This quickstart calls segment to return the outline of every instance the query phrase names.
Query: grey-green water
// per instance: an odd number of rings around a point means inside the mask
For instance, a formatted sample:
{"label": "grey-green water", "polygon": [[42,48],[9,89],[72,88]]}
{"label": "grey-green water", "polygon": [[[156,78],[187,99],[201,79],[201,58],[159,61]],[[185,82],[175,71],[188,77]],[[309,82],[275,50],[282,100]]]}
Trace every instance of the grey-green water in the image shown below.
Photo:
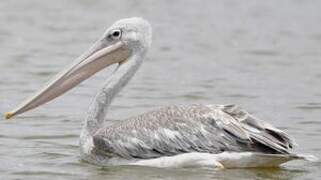
{"label": "grey-green water", "polygon": [[[137,1],[75,0],[69,1],[1,0],[0,8],[0,112],[10,110],[40,87],[52,76],[79,55],[98,38],[111,23],[123,17],[140,16],[150,21],[154,29],[153,45],[144,64],[135,77],[116,99],[110,111],[109,119],[121,119],[162,106],[172,104],[205,103],[236,103],[291,134],[300,146],[295,151],[321,156],[321,1],[288,1],[239,1],[235,0],[207,1],[147,1]],[[100,168],[80,161],[78,153],[78,137],[83,119],[92,98],[108,74],[108,69],[55,101],[40,108],[9,121],[0,120],[0,179],[195,179],[321,179],[321,161],[313,163],[295,162],[285,165],[280,169],[236,169],[215,171],[210,169],[163,169],[139,167],[122,167]]]}

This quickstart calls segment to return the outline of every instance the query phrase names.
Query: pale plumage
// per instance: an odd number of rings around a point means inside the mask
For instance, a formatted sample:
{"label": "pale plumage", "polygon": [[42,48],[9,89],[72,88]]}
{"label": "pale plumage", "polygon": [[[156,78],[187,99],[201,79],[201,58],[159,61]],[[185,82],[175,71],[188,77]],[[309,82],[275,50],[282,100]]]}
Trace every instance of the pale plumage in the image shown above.
{"label": "pale plumage", "polygon": [[290,151],[294,144],[293,140],[284,132],[263,121],[259,120],[242,109],[235,105],[180,105],[166,107],[124,120],[111,123],[105,121],[108,108],[116,94],[125,86],[140,66],[151,43],[151,27],[148,22],[140,18],[121,19],[113,24],[99,40],[82,56],[71,66],[58,75],[51,83],[13,111],[6,114],[7,118],[25,112],[49,101],[69,90],[98,71],[114,63],[118,63],[118,67],[107,81],[102,89],[97,94],[84,123],[80,138],[80,149],[82,159],[91,163],[103,166],[114,165],[140,165],[162,167],[186,167],[209,166],[218,168],[227,167],[265,167],[276,166],[293,159],[306,159],[306,157],[293,154]]}
{"label": "pale plumage", "polygon": [[260,152],[272,154],[288,154],[293,145],[292,141],[287,134],[276,128],[255,118],[242,109],[234,105],[229,105],[225,106],[221,105],[198,105],[185,105],[164,107],[158,110],[149,112],[130,119],[120,121],[99,129],[93,136],[93,142],[94,146],[93,153],[100,153],[111,156],[116,156],[127,159],[136,159],[134,158],[144,159],[157,158],[163,156],[170,156],[192,152],[217,153],[228,151],[237,152],[242,152],[246,151],[253,152]]}

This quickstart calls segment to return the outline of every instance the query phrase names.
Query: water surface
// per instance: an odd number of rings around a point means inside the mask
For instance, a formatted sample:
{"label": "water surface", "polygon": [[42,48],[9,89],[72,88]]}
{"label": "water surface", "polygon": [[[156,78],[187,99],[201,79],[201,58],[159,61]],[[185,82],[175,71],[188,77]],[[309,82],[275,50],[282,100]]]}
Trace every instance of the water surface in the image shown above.
{"label": "water surface", "polygon": [[[115,20],[126,17],[141,16],[150,21],[153,27],[153,45],[144,64],[130,83],[117,97],[110,110],[109,119],[123,119],[164,105],[197,103],[238,104],[289,133],[296,139],[299,146],[296,151],[321,156],[321,147],[321,1],[280,1],[274,0],[265,2],[228,0],[214,1],[126,1],[82,0],[78,1],[2,0],[0,4],[0,112],[10,110],[40,87],[57,72],[88,48]],[[80,161],[78,151],[78,136],[90,102],[100,85],[107,78],[108,70],[98,74],[64,96],[40,108],[9,121],[0,120],[0,179],[195,179],[321,179],[321,162],[311,163],[295,162],[285,165],[280,169],[239,169],[216,171],[209,169],[163,169],[140,167],[120,167],[102,168],[90,165]]]}

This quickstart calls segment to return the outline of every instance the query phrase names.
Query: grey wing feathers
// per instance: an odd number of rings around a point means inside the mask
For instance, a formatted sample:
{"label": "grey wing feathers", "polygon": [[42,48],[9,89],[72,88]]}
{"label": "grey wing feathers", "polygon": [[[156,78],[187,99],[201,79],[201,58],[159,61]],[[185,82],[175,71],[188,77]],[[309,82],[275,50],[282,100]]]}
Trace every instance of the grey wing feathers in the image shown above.
{"label": "grey wing feathers", "polygon": [[293,140],[284,132],[276,128],[270,124],[255,117],[236,105],[225,105],[222,109],[222,110],[230,115],[236,120],[240,122],[242,126],[247,132],[250,136],[251,140],[256,141],[262,146],[265,146],[265,148],[269,148],[275,151],[274,153],[289,153],[289,149],[293,148],[295,144],[294,140]]}
{"label": "grey wing feathers", "polygon": [[136,117],[115,123],[110,126],[104,127],[98,130],[93,137],[94,146],[97,153],[103,153],[104,155],[119,156],[126,159],[137,158],[149,159],[164,156],[169,156],[189,152],[200,152],[217,153],[225,151],[254,151],[268,153],[287,153],[292,146],[293,142],[285,133],[262,121],[250,115],[242,109],[234,105],[184,105],[180,106],[169,106],[156,111],[149,112]]}

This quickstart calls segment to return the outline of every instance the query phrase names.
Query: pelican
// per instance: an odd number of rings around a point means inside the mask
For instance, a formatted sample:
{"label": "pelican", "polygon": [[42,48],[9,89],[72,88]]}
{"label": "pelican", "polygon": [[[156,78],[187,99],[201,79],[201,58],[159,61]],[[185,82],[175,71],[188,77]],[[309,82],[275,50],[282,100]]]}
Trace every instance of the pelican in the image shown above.
{"label": "pelican", "polygon": [[159,167],[201,167],[224,168],[269,167],[275,167],[291,160],[302,159],[309,159],[305,156],[290,152],[295,143],[286,133],[266,122],[262,121],[236,105],[197,104],[187,105],[174,105],[165,107],[130,118],[112,123],[105,120],[110,104],[119,91],[128,83],[142,63],[145,56],[151,44],[152,34],[152,29],[149,23],[141,18],[134,17],[116,21],[92,46],[88,51],[75,60],[73,64],[61,72],[47,85],[12,111],[5,113],[7,119],[35,108],[50,101],[64,93],[101,70],[113,64],[118,64],[113,73],[107,80],[94,99],[83,125],[80,137],[80,156],[85,161],[100,166],[123,165],[135,165]]}

